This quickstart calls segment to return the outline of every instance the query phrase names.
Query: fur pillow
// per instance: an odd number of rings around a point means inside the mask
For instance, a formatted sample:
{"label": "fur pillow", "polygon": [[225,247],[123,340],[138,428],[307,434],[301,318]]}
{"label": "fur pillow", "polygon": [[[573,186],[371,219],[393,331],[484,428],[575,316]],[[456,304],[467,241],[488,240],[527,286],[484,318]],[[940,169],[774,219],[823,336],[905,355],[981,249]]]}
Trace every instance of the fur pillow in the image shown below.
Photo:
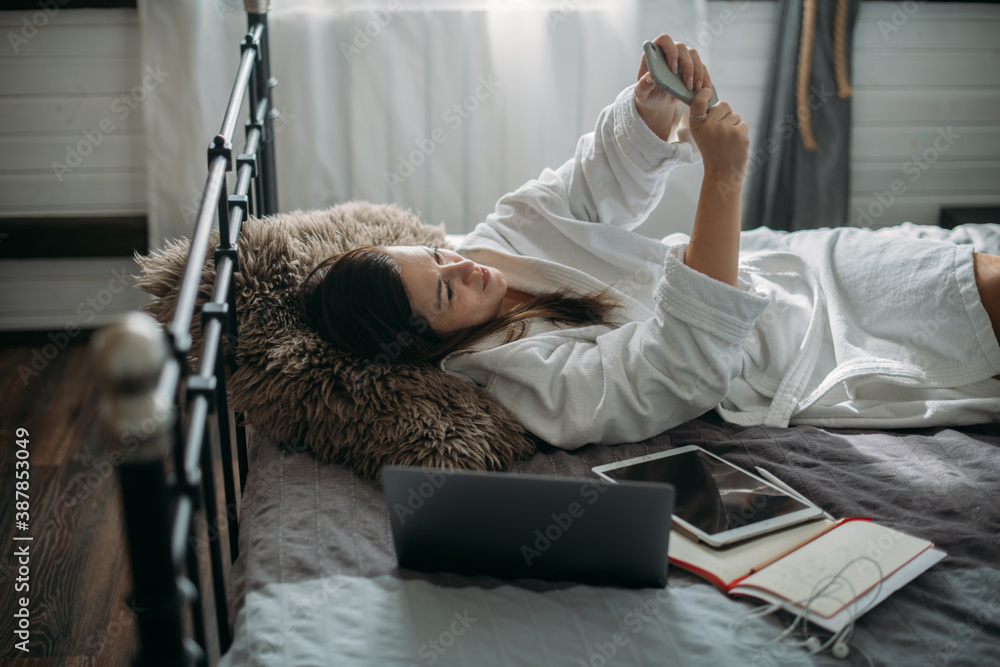
{"label": "fur pillow", "polygon": [[[278,443],[310,448],[320,460],[344,462],[366,477],[375,477],[385,464],[481,470],[499,470],[534,452],[536,441],[510,413],[482,389],[430,365],[371,365],[321,339],[302,319],[295,304],[298,287],[317,263],[334,254],[363,245],[444,245],[443,229],[422,224],[414,215],[395,206],[353,202],[320,211],[297,211],[245,222],[240,234],[238,271],[234,273],[239,329],[236,368],[226,382],[231,409],[245,413],[246,422]],[[135,257],[143,272],[136,285],[156,298],[143,309],[164,324],[172,318],[190,242],[184,238],[146,256]],[[219,234],[214,230],[199,293],[199,310],[210,294],[208,286],[216,275],[212,256]],[[192,353],[201,352],[200,316],[194,317]]]}

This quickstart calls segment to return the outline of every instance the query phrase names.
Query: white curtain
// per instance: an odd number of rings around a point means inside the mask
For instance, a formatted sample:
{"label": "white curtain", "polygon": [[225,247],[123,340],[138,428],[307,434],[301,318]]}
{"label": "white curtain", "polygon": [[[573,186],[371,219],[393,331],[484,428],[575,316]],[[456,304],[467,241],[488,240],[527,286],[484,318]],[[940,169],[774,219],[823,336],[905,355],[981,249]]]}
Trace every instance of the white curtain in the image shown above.
{"label": "white curtain", "polygon": [[[468,232],[489,213],[500,196],[571,156],[579,135],[592,130],[598,112],[635,79],[643,41],[663,32],[692,45],[705,17],[705,0],[393,0],[387,1],[273,0],[269,17],[272,74],[278,81],[273,100],[280,113],[275,130],[279,210],[320,208],[354,199],[398,203],[432,224],[444,222],[449,233]],[[241,0],[139,0],[144,65],[166,73],[144,103],[148,157],[150,244],[159,248],[166,239],[189,235],[206,174],[206,148],[219,127],[239,60],[239,43],[247,24]],[[676,171],[665,200],[643,231],[654,237],[690,229],[701,175],[699,166]],[[234,139],[234,151],[242,147],[242,129]]]}

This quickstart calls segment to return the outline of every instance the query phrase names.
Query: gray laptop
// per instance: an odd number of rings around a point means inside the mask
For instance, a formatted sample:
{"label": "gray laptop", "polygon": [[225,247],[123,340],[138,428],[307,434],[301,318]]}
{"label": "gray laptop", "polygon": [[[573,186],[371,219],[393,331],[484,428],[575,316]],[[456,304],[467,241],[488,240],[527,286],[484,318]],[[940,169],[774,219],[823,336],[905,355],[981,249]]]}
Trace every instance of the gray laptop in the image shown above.
{"label": "gray laptop", "polygon": [[466,575],[488,575],[504,579],[525,578],[583,582],[596,585],[665,586],[668,568],[668,544],[674,500],[673,485],[649,482],[608,482],[597,479],[560,478],[504,473],[478,473],[390,466],[383,469],[382,478],[400,568],[428,572],[451,572]]}

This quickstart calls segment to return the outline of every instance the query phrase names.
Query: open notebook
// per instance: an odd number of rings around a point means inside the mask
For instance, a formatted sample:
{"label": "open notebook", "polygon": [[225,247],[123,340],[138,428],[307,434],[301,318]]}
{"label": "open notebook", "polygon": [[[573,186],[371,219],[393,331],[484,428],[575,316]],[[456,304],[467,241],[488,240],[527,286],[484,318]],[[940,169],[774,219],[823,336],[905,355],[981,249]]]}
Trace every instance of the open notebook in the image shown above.
{"label": "open notebook", "polygon": [[802,610],[802,602],[814,598],[809,605],[808,621],[833,632],[839,630],[945,557],[931,542],[910,536],[863,519],[846,519],[836,522],[827,520],[812,522],[724,548],[714,548],[700,543],[675,530],[671,533],[669,551],[670,562],[707,579],[730,594],[748,596],[781,606],[794,614]]}

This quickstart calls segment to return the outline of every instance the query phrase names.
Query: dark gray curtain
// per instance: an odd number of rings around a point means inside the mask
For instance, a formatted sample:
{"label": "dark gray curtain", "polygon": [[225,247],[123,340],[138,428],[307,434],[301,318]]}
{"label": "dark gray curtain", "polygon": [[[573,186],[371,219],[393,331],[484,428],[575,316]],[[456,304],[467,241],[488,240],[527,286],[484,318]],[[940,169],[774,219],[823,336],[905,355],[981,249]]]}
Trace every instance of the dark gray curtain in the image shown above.
{"label": "dark gray curtain", "polygon": [[[839,97],[835,74],[834,37],[836,2],[832,0],[817,0],[811,70],[807,103],[811,114],[812,133],[819,147],[809,152],[803,146],[800,122],[795,108],[800,37],[802,30],[803,0],[779,0],[779,26],[762,120],[751,155],[747,174],[748,200],[743,216],[743,229],[765,226],[775,229],[792,230],[848,224],[851,112],[851,99]],[[850,75],[853,32],[860,0],[847,0],[845,47],[847,71]]]}

